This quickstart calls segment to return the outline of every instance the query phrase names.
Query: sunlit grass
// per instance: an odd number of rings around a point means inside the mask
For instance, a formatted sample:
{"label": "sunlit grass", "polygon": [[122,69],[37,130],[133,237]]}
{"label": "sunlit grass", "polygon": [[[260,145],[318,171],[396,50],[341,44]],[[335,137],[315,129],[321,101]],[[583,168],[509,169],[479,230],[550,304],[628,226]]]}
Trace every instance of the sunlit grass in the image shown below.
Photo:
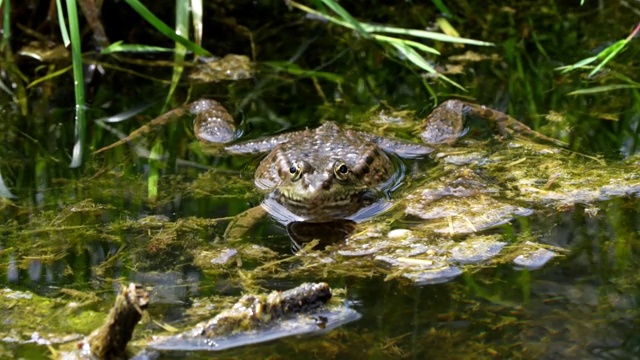
{"label": "sunlit grass", "polygon": [[436,76],[458,88],[464,90],[462,86],[437,71],[418,51],[422,51],[438,55],[439,53],[436,49],[415,41],[409,40],[402,38],[381,35],[378,33],[394,34],[414,37],[431,40],[482,46],[493,46],[493,43],[458,37],[436,32],[414,29],[409,29],[390,26],[377,25],[360,22],[354,18],[334,0],[322,0],[322,4],[338,15],[340,19],[330,15],[325,12],[319,11],[293,1],[289,1],[288,4],[298,9],[336,24],[355,31],[364,38],[369,39],[373,39],[384,46],[390,46],[396,50],[401,57],[425,71]]}
{"label": "sunlit grass", "polygon": [[[172,75],[171,85],[165,101],[165,107],[169,102],[178,84],[181,76],[184,70],[184,65],[186,53],[186,47],[179,42],[175,42],[174,63]],[[188,36],[189,28],[189,15],[190,11],[188,2],[180,0],[176,0],[175,5],[175,33],[184,37]]]}
{"label": "sunlit grass", "polygon": [[[198,45],[192,42],[185,37],[176,33],[176,31],[167,25],[156,16],[146,7],[142,3],[137,0],[125,0],[138,14],[157,30],[165,36],[182,45],[190,51],[198,55],[205,56],[212,56],[209,52]],[[188,8],[189,2],[176,0],[177,7],[176,11],[179,11],[178,8]]]}
{"label": "sunlit grass", "polygon": [[[573,64],[556,68],[556,70],[560,71],[564,74],[570,72],[585,69],[592,69],[588,75],[589,79],[602,70],[603,67],[625,49],[630,42],[640,31],[640,23],[638,23],[632,32],[624,39],[620,40],[609,46],[594,56],[583,59]],[[594,87],[586,89],[582,89],[569,93],[569,95],[583,95],[622,89],[635,89],[640,88],[640,83],[623,76],[617,76],[627,84],[613,84]],[[599,61],[601,61],[594,67],[590,65]]]}
{"label": "sunlit grass", "polygon": [[190,9],[193,23],[194,33],[194,40],[197,45],[202,46],[203,20],[203,0],[191,0],[191,4]]}
{"label": "sunlit grass", "polygon": [[[136,0],[126,0],[127,3],[144,19],[161,33],[182,46],[187,50],[197,55],[206,56],[212,56],[209,52],[201,47],[203,24],[202,20],[203,12],[203,3],[199,0],[191,0],[191,7],[188,1],[177,0],[175,9],[176,11],[176,20],[181,19],[176,24],[176,29],[172,29],[157,17],[141,3]],[[133,52],[137,53],[172,52],[176,51],[176,48],[166,48],[140,44],[126,44],[122,41],[118,41],[103,49],[100,54],[125,53],[129,53]],[[193,19],[195,42],[191,42],[188,38],[188,25],[184,22],[189,20],[188,19],[189,12]],[[178,31],[177,25],[185,29],[183,31]],[[186,20],[181,20],[186,17]]]}
{"label": "sunlit grass", "polygon": [[0,48],[4,50],[6,47],[11,36],[11,1],[6,1],[0,0],[0,9],[4,14],[3,23],[3,30],[2,39],[0,44]]}
{"label": "sunlit grass", "polygon": [[115,53],[149,53],[156,52],[154,53],[165,52],[172,52],[176,50],[173,48],[167,48],[147,45],[135,44],[126,44],[122,41],[117,41],[102,50],[101,53],[103,55]]}
{"label": "sunlit grass", "polygon": [[640,89],[640,83],[635,83],[633,84],[615,84],[599,86],[573,91],[568,93],[568,95],[584,95],[597,93],[606,92],[617,90],[632,89]]}
{"label": "sunlit grass", "polygon": [[[61,0],[56,0],[59,28],[64,45],[71,46],[72,67],[74,82],[75,106],[75,135],[70,166],[75,168],[82,165],[86,139],[86,111],[82,53],[78,14],[78,5],[75,0],[66,0],[66,14]],[[103,50],[101,54],[109,54],[119,52],[175,52],[174,62],[179,65],[174,67],[174,71],[169,92],[167,96],[167,103],[171,97],[177,85],[183,70],[182,66],[187,50],[199,55],[210,55],[209,52],[187,39],[189,27],[188,23],[190,10],[188,2],[176,0],[176,30],[171,29],[159,19],[137,0],[125,0],[128,4],[161,33],[175,41],[177,46],[173,49],[135,44],[125,44],[121,42],[116,42]],[[202,24],[202,3],[198,0],[193,0],[192,5],[198,15],[194,15],[194,24],[197,28],[196,33],[201,42]],[[8,39],[10,32],[8,27],[10,23],[7,19],[10,10],[9,2],[0,1],[0,6],[5,6],[5,25],[2,43],[4,47]],[[31,83],[28,87],[32,87],[42,82],[65,73],[70,68],[65,68],[50,74]]]}
{"label": "sunlit grass", "polygon": [[[77,11],[77,5],[75,0],[66,0],[67,19],[69,23],[69,34],[71,46],[72,65],[74,82],[75,106],[75,136],[70,167],[74,168],[79,167],[82,163],[86,139],[86,117],[85,96],[81,42],[79,21]],[[58,14],[59,18],[64,18],[60,2],[58,2]],[[61,32],[65,28],[61,26]]]}
{"label": "sunlit grass", "polygon": [[583,59],[574,64],[555,68],[563,73],[565,73],[581,69],[588,68],[586,66],[600,60],[602,61],[590,72],[588,76],[591,77],[600,71],[604,65],[605,65],[622,51],[636,35],[640,30],[640,23],[638,23],[636,27],[628,37],[618,41],[603,50],[595,56]]}
{"label": "sunlit grass", "polygon": [[[421,53],[440,55],[437,50],[420,42],[403,38],[408,37],[485,46],[492,45],[491,43],[428,31],[370,24],[358,21],[334,0],[322,0],[322,4],[337,17],[315,10],[294,2],[290,2],[291,6],[326,19],[336,24],[356,31],[361,37],[374,40],[386,47],[402,61],[406,61],[429,73],[433,74],[445,81],[461,89],[463,87],[436,71]],[[187,52],[191,52],[196,55],[209,56],[209,52],[201,47],[202,35],[203,4],[201,0],[182,1],[176,0],[175,4],[176,18],[175,30],[169,27],[138,0],[125,0],[126,3],[159,32],[175,41],[176,45],[174,49],[138,44],[126,44],[118,41],[102,50],[102,55],[126,52],[174,52],[174,66],[170,85],[165,104],[169,104],[184,70],[183,66]],[[57,0],[60,29],[65,46],[71,43],[76,105],[75,125],[76,135],[71,164],[73,168],[81,165],[86,135],[84,84],[82,69],[81,40],[79,30],[76,0],[66,0],[67,14],[62,10],[61,0]],[[193,20],[195,43],[188,40],[190,15]],[[32,86],[65,72],[64,69],[55,72],[29,85]],[[292,74],[300,74],[300,70],[287,67],[286,71]],[[339,77],[329,76],[334,81],[339,81]],[[68,19],[68,29],[64,19]],[[390,34],[403,36],[389,36]]]}

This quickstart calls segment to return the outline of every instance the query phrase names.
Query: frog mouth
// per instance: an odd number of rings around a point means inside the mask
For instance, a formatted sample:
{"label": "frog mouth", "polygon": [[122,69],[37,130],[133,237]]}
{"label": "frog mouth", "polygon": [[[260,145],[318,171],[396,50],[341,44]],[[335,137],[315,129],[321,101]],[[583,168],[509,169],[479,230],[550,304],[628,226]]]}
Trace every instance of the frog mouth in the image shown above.
{"label": "frog mouth", "polygon": [[265,201],[274,201],[294,215],[305,221],[319,221],[321,222],[348,218],[359,211],[360,209],[365,208],[378,200],[379,198],[378,194],[370,189],[355,189],[352,191],[343,191],[339,193],[316,194],[316,196],[305,196],[300,194],[277,190],[271,193]]}
{"label": "frog mouth", "polygon": [[365,205],[378,198],[373,190],[369,189],[355,189],[347,191],[331,192],[311,196],[281,189],[274,192],[275,197],[284,205],[291,205],[299,208],[301,207],[310,209],[317,208],[337,208],[350,205],[358,204]]}

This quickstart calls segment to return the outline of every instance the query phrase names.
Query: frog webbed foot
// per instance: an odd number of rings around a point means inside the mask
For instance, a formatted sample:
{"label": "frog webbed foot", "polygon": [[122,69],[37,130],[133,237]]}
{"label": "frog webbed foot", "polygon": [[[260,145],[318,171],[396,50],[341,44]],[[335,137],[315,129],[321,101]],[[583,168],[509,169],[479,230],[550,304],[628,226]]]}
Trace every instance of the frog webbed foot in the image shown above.
{"label": "frog webbed foot", "polygon": [[526,125],[503,112],[489,108],[485,106],[467,102],[460,100],[452,99],[444,102],[434,109],[424,122],[422,133],[420,135],[424,141],[430,144],[446,144],[451,145],[466,133],[465,120],[467,115],[476,116],[495,125],[503,136],[509,137],[513,137],[517,135],[523,135],[559,146],[566,147],[567,144],[559,140],[544,135],[530,128]]}
{"label": "frog webbed foot", "polygon": [[194,123],[194,133],[199,140],[212,144],[225,144],[237,139],[239,135],[235,125],[235,121],[229,112],[217,101],[209,99],[200,99],[187,105],[190,113],[195,116]]}
{"label": "frog webbed foot", "polygon": [[422,132],[419,134],[423,141],[429,144],[442,144],[451,145],[455,143],[464,133],[465,116],[470,110],[469,104],[463,101],[452,99],[454,100],[448,100],[442,103],[433,110],[423,122]]}
{"label": "frog webbed foot", "polygon": [[262,206],[256,206],[242,212],[242,213],[236,215],[230,222],[225,230],[223,237],[225,241],[235,241],[243,238],[256,223],[268,213]]}

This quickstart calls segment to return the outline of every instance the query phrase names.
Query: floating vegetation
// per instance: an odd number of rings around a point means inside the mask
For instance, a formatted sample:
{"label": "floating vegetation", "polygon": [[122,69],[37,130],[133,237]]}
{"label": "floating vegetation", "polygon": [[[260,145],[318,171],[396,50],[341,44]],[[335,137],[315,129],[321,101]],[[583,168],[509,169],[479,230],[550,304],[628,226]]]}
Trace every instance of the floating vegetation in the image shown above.
{"label": "floating vegetation", "polygon": [[[224,358],[432,358],[456,359],[535,358],[632,358],[638,354],[637,328],[639,288],[638,169],[638,49],[631,36],[622,43],[615,41],[637,30],[637,6],[631,2],[586,2],[584,7],[562,4],[460,2],[448,9],[443,3],[399,2],[388,4],[318,1],[310,13],[283,3],[249,1],[181,2],[177,19],[170,17],[173,3],[148,2],[147,7],[165,24],[164,31],[179,39],[169,40],[141,20],[124,2],[106,2],[86,17],[87,31],[82,31],[83,69],[87,120],[83,147],[77,145],[71,54],[52,28],[50,2],[21,3],[4,1],[0,138],[0,358],[45,358],[77,349],[77,342],[102,325],[122,283],[140,282],[154,301],[136,328],[128,349],[143,356],[210,358],[212,346]],[[452,146],[448,138],[424,159],[403,161],[403,178],[389,192],[382,211],[362,222],[347,221],[324,224],[276,223],[259,206],[264,197],[254,190],[254,173],[259,159],[250,155],[230,157],[195,140],[198,136],[223,135],[215,141],[249,140],[319,126],[330,121],[343,128],[366,131],[382,137],[420,142],[419,120],[447,98],[469,101],[511,114],[538,132],[568,143],[553,146],[529,142],[507,130],[499,134],[472,118],[454,129],[468,134]],[[332,285],[332,300],[305,315],[293,314],[273,323],[265,309],[270,291],[321,281]],[[232,110],[237,128],[192,128],[193,117],[214,101]],[[246,322],[256,328],[226,335],[217,333],[220,318],[243,312],[230,310],[242,296],[244,307],[258,317]],[[603,65],[591,78],[578,72],[562,74],[553,68],[578,62],[585,57]],[[449,37],[487,39],[500,47],[482,47],[426,39],[440,30]],[[215,50],[215,56],[204,59],[173,44],[174,40],[193,46],[177,33],[194,33],[195,51]],[[175,350],[154,350],[147,346],[159,336],[171,338]],[[214,338],[191,334],[197,325],[210,330]],[[193,9],[194,32],[187,32],[187,9]],[[466,92],[437,79],[442,75],[464,86]],[[125,144],[94,155],[109,144]],[[240,231],[227,231],[229,224],[239,224]]]}
{"label": "floating vegetation", "polygon": [[230,309],[224,310],[211,320],[197,325],[191,330],[181,335],[157,338],[149,345],[152,349],[189,351],[198,350],[218,351],[240,346],[268,341],[283,337],[327,332],[341,325],[359,319],[361,315],[344,305],[334,304],[329,307],[324,306],[332,297],[331,290],[327,283],[305,283],[295,288],[281,292],[275,291],[267,295],[245,295]]}

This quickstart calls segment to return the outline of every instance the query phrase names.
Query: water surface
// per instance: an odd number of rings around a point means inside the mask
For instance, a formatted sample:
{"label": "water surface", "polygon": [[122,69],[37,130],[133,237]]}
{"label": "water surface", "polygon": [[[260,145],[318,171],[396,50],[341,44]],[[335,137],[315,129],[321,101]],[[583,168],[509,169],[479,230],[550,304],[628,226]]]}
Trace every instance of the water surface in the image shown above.
{"label": "water surface", "polygon": [[[433,81],[411,66],[386,58],[384,48],[346,31],[286,9],[280,2],[252,2],[211,8],[205,47],[222,56],[228,53],[253,54],[245,29],[252,31],[258,71],[254,79],[203,84],[181,83],[169,106],[174,107],[204,96],[222,101],[243,125],[245,139],[315,125],[329,119],[348,126],[411,138],[411,126],[375,122],[381,111],[411,110],[417,120],[425,116],[437,101],[456,96],[504,111],[544,133],[569,142],[569,149],[584,155],[552,156],[529,170],[534,174],[558,165],[558,173],[570,169],[616,170],[620,177],[608,184],[612,196],[561,202],[515,196],[500,178],[492,177],[501,199],[532,210],[477,235],[491,236],[506,244],[497,258],[462,267],[465,271],[441,284],[419,285],[374,255],[340,256],[340,242],[321,246],[297,243],[295,255],[286,228],[265,217],[244,236],[231,242],[222,238],[230,218],[260,203],[263,196],[252,189],[253,173],[259,158],[208,155],[195,140],[189,119],[169,124],[131,143],[92,157],[90,153],[119,139],[96,124],[89,125],[87,157],[79,169],[68,168],[73,141],[71,77],[59,77],[30,93],[25,112],[3,92],[0,128],[0,172],[7,187],[0,206],[0,319],[0,357],[45,358],[51,352],[35,342],[39,336],[52,340],[88,334],[101,323],[120,283],[139,282],[152,289],[151,318],[138,325],[133,345],[143,346],[150,335],[164,333],[158,322],[182,329],[215,315],[221,307],[234,303],[240,294],[290,288],[306,281],[327,281],[354,310],[362,314],[361,319],[319,336],[286,339],[224,351],[220,356],[243,358],[478,358],[594,359],[633,358],[639,353],[638,330],[639,208],[633,191],[615,191],[632,183],[640,161],[637,156],[639,95],[632,89],[578,96],[566,95],[571,91],[619,81],[637,75],[637,48],[630,47],[601,74],[589,80],[584,73],[561,75],[553,68],[578,61],[627,36],[638,17],[623,3],[572,5],[541,1],[505,4],[449,4],[455,15],[448,19],[463,36],[495,42],[497,47],[483,48],[435,44],[444,55],[433,60],[440,70],[456,64],[461,73],[451,75],[467,92]],[[161,113],[171,68],[126,65],[133,73],[110,69],[92,85],[89,112],[92,120],[150,106],[132,120],[110,125],[127,134]],[[412,28],[429,28],[439,14],[431,5],[405,3],[348,9],[360,19]],[[391,194],[396,200],[446,173],[451,165],[438,158],[407,162],[407,183]],[[483,160],[509,147],[481,125],[456,146],[463,153],[480,142]],[[557,256],[537,270],[513,264],[519,248],[528,241],[553,249]],[[419,226],[423,220],[391,212],[374,224],[382,232]],[[132,19],[131,10],[105,5],[105,22],[114,39],[127,31],[110,27],[114,15]],[[287,60],[303,69],[322,71],[333,76],[295,75],[273,66]],[[537,186],[559,193],[573,179],[560,177]],[[172,352],[161,355],[168,358],[212,357],[207,353]],[[470,52],[486,55],[483,61],[463,61],[452,57]],[[155,160],[140,155],[140,149],[163,154]],[[579,190],[589,187],[574,171]],[[22,69],[33,69],[33,64],[18,61]],[[467,235],[456,235],[449,241],[462,242]],[[372,248],[384,240],[371,236]],[[240,255],[224,258],[230,248]],[[535,160],[534,153],[520,156]],[[471,161],[471,170],[482,167]]]}

